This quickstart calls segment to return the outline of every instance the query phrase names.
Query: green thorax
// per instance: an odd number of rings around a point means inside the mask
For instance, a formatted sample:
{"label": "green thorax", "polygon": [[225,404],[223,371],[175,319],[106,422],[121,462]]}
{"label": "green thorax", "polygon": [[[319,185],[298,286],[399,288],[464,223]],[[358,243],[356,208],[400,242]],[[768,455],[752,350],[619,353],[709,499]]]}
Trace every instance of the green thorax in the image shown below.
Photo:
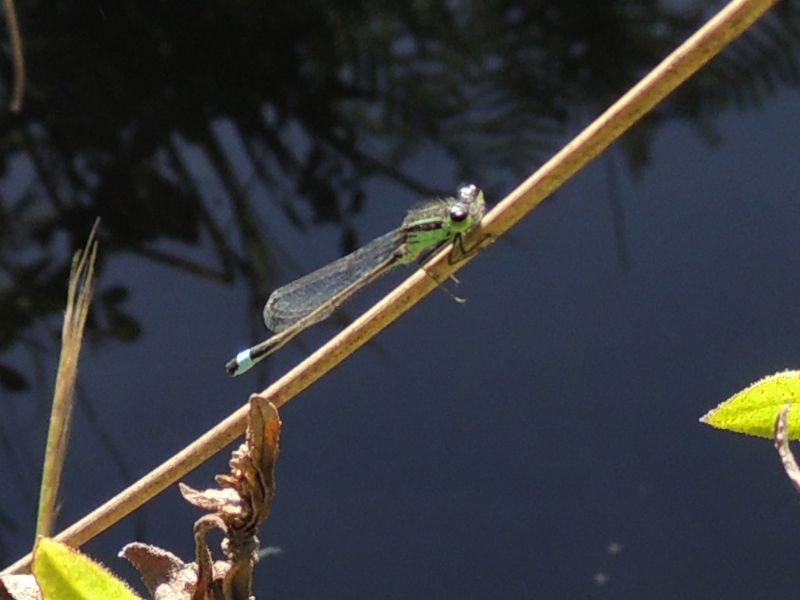
{"label": "green thorax", "polygon": [[435,200],[418,207],[412,208],[408,213],[400,229],[405,239],[403,254],[397,258],[402,263],[408,263],[418,258],[421,253],[453,240],[473,227],[483,216],[485,209],[483,192],[473,185],[461,187],[458,196]]}

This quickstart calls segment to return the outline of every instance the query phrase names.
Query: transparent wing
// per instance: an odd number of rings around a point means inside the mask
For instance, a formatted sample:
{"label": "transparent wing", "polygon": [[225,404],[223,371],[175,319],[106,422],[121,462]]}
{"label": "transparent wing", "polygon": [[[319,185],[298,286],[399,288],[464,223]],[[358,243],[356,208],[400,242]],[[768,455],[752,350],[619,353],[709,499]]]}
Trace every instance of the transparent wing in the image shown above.
{"label": "transparent wing", "polygon": [[[401,247],[404,239],[402,229],[397,229],[375,239],[353,252],[276,290],[270,295],[263,312],[263,318],[267,328],[276,333],[284,331],[326,303],[337,297],[341,292],[385,265]],[[322,310],[307,326],[325,319],[335,310],[339,303],[331,302],[330,310]]]}

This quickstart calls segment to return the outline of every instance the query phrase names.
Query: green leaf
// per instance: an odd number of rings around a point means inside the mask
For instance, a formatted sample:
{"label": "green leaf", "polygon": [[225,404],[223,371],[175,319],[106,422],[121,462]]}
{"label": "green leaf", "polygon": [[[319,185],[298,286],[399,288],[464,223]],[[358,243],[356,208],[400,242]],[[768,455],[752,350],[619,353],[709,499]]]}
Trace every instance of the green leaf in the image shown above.
{"label": "green leaf", "polygon": [[92,600],[100,598],[107,600],[140,600],[125,584],[101,565],[72,548],[48,538],[40,538],[37,543],[34,552],[32,570],[45,600]]}
{"label": "green leaf", "polygon": [[[787,370],[766,377],[750,385],[701,417],[700,421],[721,429],[773,439],[775,421],[779,411],[785,405],[790,404],[794,406],[800,403],[800,371]],[[790,410],[788,418],[789,439],[800,439],[800,409]]]}

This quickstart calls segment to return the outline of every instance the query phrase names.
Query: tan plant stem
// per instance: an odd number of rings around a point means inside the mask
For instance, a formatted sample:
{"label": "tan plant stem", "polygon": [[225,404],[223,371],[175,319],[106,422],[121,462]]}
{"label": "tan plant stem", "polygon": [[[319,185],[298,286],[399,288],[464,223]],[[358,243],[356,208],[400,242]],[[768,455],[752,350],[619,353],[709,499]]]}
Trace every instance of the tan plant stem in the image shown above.
{"label": "tan plant stem", "polygon": [[94,268],[97,251],[97,243],[95,237],[98,222],[96,221],[83,250],[76,253],[72,262],[62,332],[62,348],[59,361],[45,453],[40,493],[36,532],[37,536],[52,536],[61,478],[69,440],[74,402],[74,390],[84,329],[92,297]]}
{"label": "tan plant stem", "polygon": [[23,48],[21,35],[15,7],[13,0],[3,0],[3,6],[6,17],[7,27],[12,54],[14,78],[13,81],[13,92],[10,104],[10,110],[14,113],[21,113],[26,85],[26,72]]}

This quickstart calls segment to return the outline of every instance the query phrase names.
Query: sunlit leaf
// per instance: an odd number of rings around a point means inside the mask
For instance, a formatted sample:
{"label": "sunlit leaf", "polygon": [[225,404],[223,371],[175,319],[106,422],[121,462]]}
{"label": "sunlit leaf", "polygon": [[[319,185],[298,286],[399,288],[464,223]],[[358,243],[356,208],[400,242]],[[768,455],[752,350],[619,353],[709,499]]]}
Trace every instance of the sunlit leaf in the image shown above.
{"label": "sunlit leaf", "polygon": [[48,538],[41,538],[37,543],[34,552],[32,571],[42,592],[42,597],[46,600],[92,600],[101,598],[105,600],[138,600],[137,596],[120,580],[104,567],[72,548]]}
{"label": "sunlit leaf", "polygon": [[[775,420],[781,408],[788,404],[794,405],[800,402],[800,371],[791,371],[787,370],[761,379],[719,405],[701,418],[701,422],[723,429],[773,439]],[[789,413],[788,431],[790,439],[800,439],[800,410],[794,410]]]}

